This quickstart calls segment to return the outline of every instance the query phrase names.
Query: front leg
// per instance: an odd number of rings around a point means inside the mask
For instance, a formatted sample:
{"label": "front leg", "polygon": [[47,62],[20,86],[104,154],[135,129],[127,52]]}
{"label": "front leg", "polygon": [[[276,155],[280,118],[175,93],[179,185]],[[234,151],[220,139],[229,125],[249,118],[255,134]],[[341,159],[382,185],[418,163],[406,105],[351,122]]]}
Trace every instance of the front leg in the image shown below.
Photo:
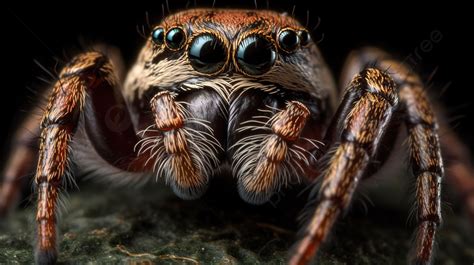
{"label": "front leg", "polygon": [[329,163],[322,177],[322,184],[319,190],[315,187],[312,194],[319,193],[319,202],[317,208],[313,211],[300,241],[297,245],[290,261],[291,265],[305,264],[309,263],[330,231],[335,221],[342,211],[348,207],[359,181],[367,170],[370,161],[374,156],[379,146],[380,141],[384,134],[398,105],[398,96],[395,84],[389,76],[377,69],[370,68],[363,71],[354,78],[346,92],[342,103],[333,122],[334,131],[332,148],[329,152]]}
{"label": "front leg", "polygon": [[[416,204],[418,225],[414,247],[410,259],[413,264],[431,264],[436,233],[442,219],[441,212],[441,182],[444,176],[444,167],[441,152],[441,144],[438,133],[439,129],[438,120],[421,79],[405,65],[401,62],[392,58],[387,54],[380,50],[372,48],[367,48],[352,53],[348,60],[348,64],[357,67],[361,65],[375,65],[381,69],[388,69],[399,88],[400,105],[404,113],[404,118],[408,133],[410,157],[413,174],[416,179]],[[443,134],[445,149],[453,157],[449,164],[457,166],[457,170],[450,171],[450,179],[459,179],[465,184],[473,183],[467,154],[460,154],[460,143],[456,136],[446,128]],[[462,187],[466,191],[472,190],[473,184]]]}
{"label": "front leg", "polygon": [[[127,168],[124,158],[133,158],[132,150],[136,140],[128,112],[124,111],[121,118],[130,125],[118,127],[111,126],[107,119],[108,110],[119,109],[125,110],[125,103],[118,89],[116,77],[114,73],[113,66],[105,56],[95,51],[77,56],[63,69],[58,80],[54,86],[40,126],[40,146],[38,164],[35,177],[35,182],[38,195],[38,205],[36,217],[37,227],[37,237],[35,259],[37,264],[53,264],[57,261],[56,230],[56,204],[59,194],[59,190],[66,173],[70,156],[71,141],[78,125],[82,115],[88,136],[98,153],[108,162],[120,168]],[[116,163],[121,160],[121,164]]]}

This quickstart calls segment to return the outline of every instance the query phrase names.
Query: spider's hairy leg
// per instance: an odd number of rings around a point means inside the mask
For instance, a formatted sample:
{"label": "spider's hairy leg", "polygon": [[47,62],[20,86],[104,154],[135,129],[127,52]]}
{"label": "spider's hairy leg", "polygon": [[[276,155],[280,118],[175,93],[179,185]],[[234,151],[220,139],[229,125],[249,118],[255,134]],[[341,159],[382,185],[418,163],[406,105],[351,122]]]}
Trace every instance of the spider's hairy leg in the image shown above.
{"label": "spider's hairy leg", "polygon": [[[449,187],[453,189],[456,195],[464,205],[473,225],[474,223],[474,168],[472,162],[472,157],[466,145],[459,137],[450,126],[446,120],[441,106],[437,105],[436,102],[431,102],[426,90],[419,77],[401,63],[395,60],[384,60],[380,62],[386,65],[394,65],[398,71],[398,75],[403,78],[395,82],[400,83],[401,88],[400,93],[401,101],[405,105],[406,117],[406,122],[410,136],[410,147],[413,172],[417,175],[418,170],[425,170],[427,165],[433,174],[437,174],[440,180],[445,177]],[[440,193],[440,187],[431,191],[434,200],[435,192]],[[439,194],[436,200],[440,200],[440,194]],[[423,144],[430,144],[424,147]],[[420,206],[419,201],[417,206]],[[418,135],[421,133],[425,135]]]}
{"label": "spider's hairy leg", "polygon": [[367,171],[370,161],[374,156],[398,105],[398,96],[395,84],[388,75],[374,68],[367,68],[354,78],[346,91],[341,105],[333,122],[337,123],[337,130],[335,138],[330,147],[335,152],[328,152],[329,163],[322,177],[322,184],[320,188],[316,186],[311,194],[319,194],[318,203],[315,210],[311,214],[306,227],[304,228],[301,240],[297,243],[290,259],[290,265],[308,264],[317,252],[321,244],[327,236],[340,213],[348,207],[359,181]]}
{"label": "spider's hairy leg", "polygon": [[35,164],[37,160],[39,128],[41,117],[39,113],[41,109],[40,107],[35,107],[20,127],[14,136],[10,154],[8,154],[8,159],[2,172],[3,178],[0,183],[0,217],[5,216],[9,209],[13,208],[20,194],[23,187],[29,183],[29,176],[33,174]]}
{"label": "spider's hairy leg", "polygon": [[[30,177],[34,175],[35,167],[37,163],[38,155],[40,132],[40,125],[44,110],[46,109],[48,95],[51,94],[52,86],[44,92],[38,95],[40,98],[36,105],[28,114],[15,133],[12,142],[3,171],[0,177],[0,218],[5,215],[16,205],[17,199],[25,188],[30,188],[31,181]],[[122,141],[126,139],[131,139],[122,128],[118,128],[116,125],[123,127],[128,122],[124,114],[125,106],[114,94],[111,98],[114,103],[112,109],[108,109],[110,116],[115,115],[115,117],[108,117],[114,119],[117,123],[117,115],[122,116],[119,124],[110,123],[111,119],[109,119],[109,125],[115,126],[115,131],[120,130],[120,134],[124,136]],[[97,45],[92,48],[107,55],[113,63],[115,73],[119,77],[123,75],[123,65],[119,50],[109,46],[101,45]],[[104,106],[109,107],[107,97],[103,98],[99,95],[99,101],[89,107],[97,110],[96,106]],[[90,121],[87,121],[90,130],[94,132],[97,126]],[[94,123],[100,120],[100,110],[94,112],[96,117]],[[97,132],[95,140],[102,139],[104,135],[98,135]],[[101,133],[105,133],[105,135],[113,135],[107,132],[102,130]],[[24,190],[28,193],[25,195],[30,195],[30,190]],[[113,153],[109,149],[107,153]]]}
{"label": "spider's hairy leg", "polygon": [[[356,66],[371,64],[381,69],[388,69],[398,86],[401,108],[404,113],[404,119],[408,133],[409,147],[412,170],[416,180],[416,203],[418,228],[411,262],[415,264],[430,264],[432,259],[437,227],[441,224],[441,184],[444,174],[444,167],[441,152],[441,144],[438,133],[439,129],[438,119],[422,82],[418,75],[400,61],[391,58],[386,52],[373,48],[366,48],[352,53],[347,63]],[[469,169],[470,163],[462,163],[466,160],[458,160],[461,170],[450,172],[459,179],[473,178],[471,174],[460,174]],[[445,146],[448,150],[454,148],[459,141],[453,133],[448,131],[446,145],[450,138],[453,146]],[[454,157],[459,159],[459,151],[453,149]]]}
{"label": "spider's hairy leg", "polygon": [[406,121],[409,137],[409,145],[412,168],[414,174],[416,178],[417,200],[416,199],[418,229],[416,237],[414,258],[413,264],[431,264],[431,260],[437,228],[441,222],[441,181],[444,174],[444,170],[438,133],[438,127],[436,118],[421,83],[408,82],[400,85],[400,99],[406,111]]}
{"label": "spider's hairy leg", "polygon": [[[132,128],[117,128],[107,123],[107,113],[111,108],[124,105],[124,101],[118,89],[116,78],[113,70],[113,66],[105,56],[96,52],[88,52],[75,57],[61,72],[58,80],[53,87],[40,127],[40,143],[38,163],[35,178],[35,183],[38,194],[38,205],[36,217],[37,227],[37,237],[35,258],[37,264],[52,264],[57,260],[56,223],[56,215],[57,201],[61,185],[68,168],[69,149],[82,114],[88,136],[98,153],[102,155],[105,160],[112,163],[132,150],[135,135]],[[129,119],[128,113],[123,119]]]}

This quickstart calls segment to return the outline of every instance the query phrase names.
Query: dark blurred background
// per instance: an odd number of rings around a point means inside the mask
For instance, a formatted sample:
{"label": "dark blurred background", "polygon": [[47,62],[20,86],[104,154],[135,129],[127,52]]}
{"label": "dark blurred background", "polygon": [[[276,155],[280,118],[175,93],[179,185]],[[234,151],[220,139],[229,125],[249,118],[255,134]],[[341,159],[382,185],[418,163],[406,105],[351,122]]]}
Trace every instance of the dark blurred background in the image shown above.
{"label": "dark blurred background", "polygon": [[[337,77],[345,57],[351,49],[365,45],[373,45],[382,47],[403,59],[412,56],[411,66],[419,70],[425,81],[437,69],[430,83],[431,93],[445,105],[449,120],[464,140],[474,150],[473,126],[474,106],[470,93],[472,86],[469,80],[472,76],[470,43],[466,35],[473,32],[469,28],[468,17],[461,12],[468,9],[448,3],[435,4],[388,2],[383,5],[346,4],[332,1],[332,6],[316,1],[309,4],[296,1],[257,1],[258,9],[265,8],[268,3],[271,9],[292,13],[311,29],[320,24],[313,32],[313,38],[320,40],[320,47]],[[151,4],[135,2],[124,5],[110,5],[101,7],[96,3],[92,4],[80,1],[63,5],[39,6],[19,5],[3,9],[3,34],[2,91],[0,143],[4,150],[19,119],[37,97],[30,89],[34,91],[46,86],[40,79],[53,79],[33,61],[36,61],[55,74],[64,62],[93,43],[104,42],[120,48],[128,65],[132,63],[140,47],[144,42],[137,29],[145,28],[145,34],[150,33],[147,24],[147,13],[151,24],[159,22],[162,16],[162,8],[167,15],[168,9],[164,1],[155,1]],[[254,1],[243,1],[233,4],[228,1],[216,0],[216,7],[234,7],[255,8]],[[172,13],[185,7],[188,1],[170,1],[169,8]],[[213,5],[213,1],[197,1],[197,6],[208,7]],[[194,2],[189,0],[189,7],[194,6]]]}

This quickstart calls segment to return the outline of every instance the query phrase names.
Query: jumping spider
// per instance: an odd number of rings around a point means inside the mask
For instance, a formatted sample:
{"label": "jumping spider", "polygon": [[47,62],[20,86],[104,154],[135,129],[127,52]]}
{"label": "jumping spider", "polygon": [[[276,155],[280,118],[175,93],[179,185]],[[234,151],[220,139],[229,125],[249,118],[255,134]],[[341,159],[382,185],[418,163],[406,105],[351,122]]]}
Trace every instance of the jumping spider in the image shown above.
{"label": "jumping spider", "polygon": [[[282,188],[293,183],[313,183],[318,179],[321,185],[314,185],[312,194],[318,203],[289,259],[290,264],[308,264],[315,255],[340,214],[347,208],[361,179],[374,173],[377,165],[386,160],[401,125],[406,125],[413,173],[416,177],[418,226],[413,263],[430,264],[437,227],[441,224],[440,186],[444,173],[437,119],[420,78],[406,66],[382,51],[374,48],[364,48],[351,53],[344,68],[341,84],[346,87],[344,94],[339,92],[317,46],[306,29],[289,15],[268,11],[209,9],[193,9],[166,17],[152,32],[125,80],[121,82],[118,57],[96,51],[80,54],[64,67],[51,91],[42,120],[31,116],[16,136],[16,146],[7,165],[0,195],[0,210],[6,211],[19,189],[20,178],[38,160],[35,181],[38,196],[37,221],[36,263],[51,264],[57,261],[56,236],[56,210],[60,187],[68,177],[68,161],[72,154],[80,171],[99,171],[114,182],[131,183],[162,177],[176,194],[183,199],[196,199],[205,192],[211,177],[216,170],[228,170],[236,178],[239,195],[250,204],[263,204]],[[38,153],[31,145],[36,143],[30,131],[40,137]],[[122,116],[118,123],[110,117]]]}

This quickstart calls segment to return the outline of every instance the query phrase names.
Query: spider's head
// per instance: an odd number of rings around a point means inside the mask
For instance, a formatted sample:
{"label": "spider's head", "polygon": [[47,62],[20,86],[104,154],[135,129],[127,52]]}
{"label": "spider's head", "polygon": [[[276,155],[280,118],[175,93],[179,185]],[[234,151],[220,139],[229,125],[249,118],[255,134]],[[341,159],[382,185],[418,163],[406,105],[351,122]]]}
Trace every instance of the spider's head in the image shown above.
{"label": "spider's head", "polygon": [[[315,44],[311,40],[310,34],[298,21],[284,13],[278,13],[270,11],[215,9],[192,9],[166,17],[160,24],[154,27],[136,65],[132,71],[127,82],[128,92],[133,92],[134,96],[143,94],[150,87],[165,89],[170,89],[189,84],[196,84],[212,80],[243,81],[240,83],[256,82],[260,84],[269,84],[287,89],[307,92],[320,97],[324,89],[320,88],[321,79],[319,69],[323,61]],[[230,94],[235,87],[228,88]]]}

